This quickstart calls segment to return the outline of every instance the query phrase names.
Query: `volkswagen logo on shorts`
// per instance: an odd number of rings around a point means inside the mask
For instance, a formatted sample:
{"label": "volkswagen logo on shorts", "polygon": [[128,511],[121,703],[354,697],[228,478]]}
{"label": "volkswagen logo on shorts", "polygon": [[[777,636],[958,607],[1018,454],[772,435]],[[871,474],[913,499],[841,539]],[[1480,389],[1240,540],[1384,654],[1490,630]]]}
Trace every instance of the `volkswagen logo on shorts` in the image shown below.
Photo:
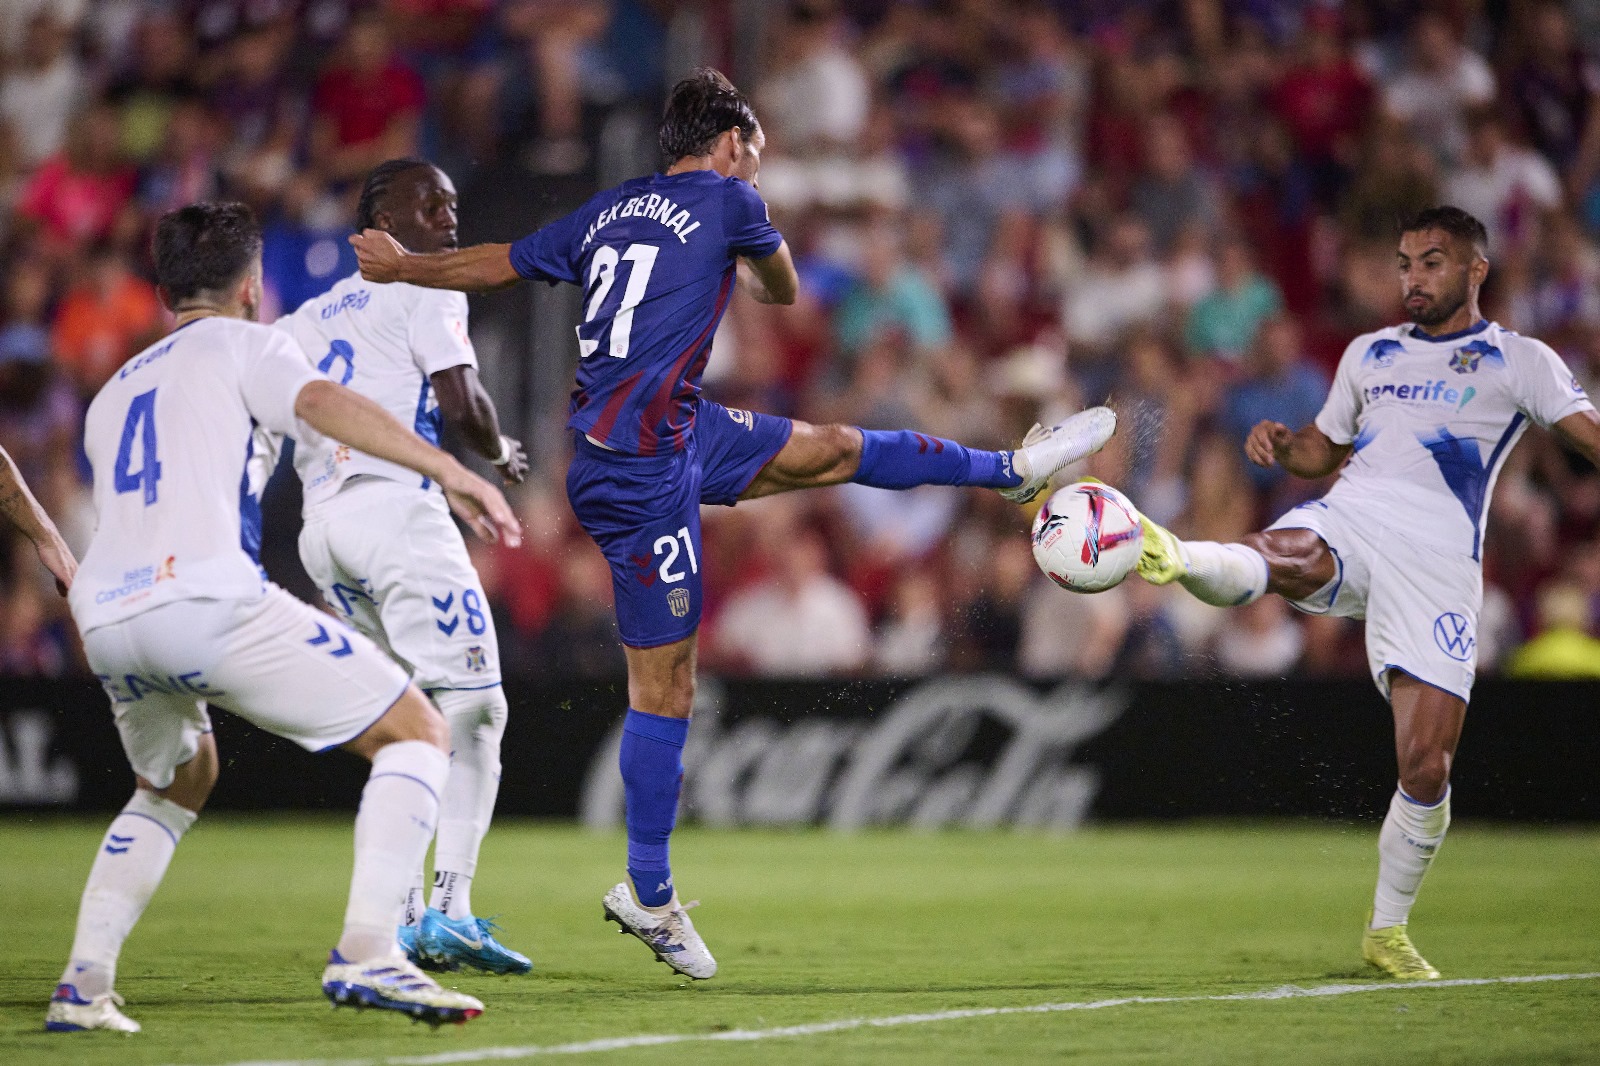
{"label": "volkswagen logo on shorts", "polygon": [[1445,612],[1434,621],[1433,632],[1437,646],[1447,655],[1458,661],[1465,662],[1471,659],[1475,651],[1475,638],[1471,631],[1471,623],[1462,615],[1452,612]]}
{"label": "volkswagen logo on shorts", "polygon": [[681,618],[686,616],[690,608],[690,595],[687,589],[679,587],[671,590],[668,596],[668,605],[674,617]]}

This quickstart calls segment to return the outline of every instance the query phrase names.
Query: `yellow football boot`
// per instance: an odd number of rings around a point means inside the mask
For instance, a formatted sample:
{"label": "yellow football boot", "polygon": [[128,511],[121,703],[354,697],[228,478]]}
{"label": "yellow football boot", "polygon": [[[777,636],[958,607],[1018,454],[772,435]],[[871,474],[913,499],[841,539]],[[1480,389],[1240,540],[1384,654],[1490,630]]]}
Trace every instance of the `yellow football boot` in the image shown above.
{"label": "yellow football boot", "polygon": [[1396,979],[1417,981],[1439,979],[1441,975],[1417,950],[1410,940],[1405,924],[1375,929],[1367,928],[1363,934],[1362,953],[1365,961],[1388,976]]}
{"label": "yellow football boot", "polygon": [[1136,568],[1139,575],[1148,582],[1158,586],[1167,585],[1187,575],[1188,569],[1182,558],[1178,537],[1141,514],[1140,520],[1143,530],[1143,549]]}

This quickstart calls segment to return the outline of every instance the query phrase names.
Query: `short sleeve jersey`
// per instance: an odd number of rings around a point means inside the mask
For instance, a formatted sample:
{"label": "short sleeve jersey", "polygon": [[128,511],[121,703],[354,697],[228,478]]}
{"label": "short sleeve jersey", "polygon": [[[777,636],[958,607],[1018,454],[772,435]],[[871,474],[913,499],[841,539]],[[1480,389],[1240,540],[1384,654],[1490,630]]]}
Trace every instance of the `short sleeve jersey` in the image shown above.
{"label": "short sleeve jersey", "polygon": [[1467,330],[1434,338],[1407,324],[1356,337],[1342,356],[1331,392],[1315,424],[1333,443],[1353,445],[1353,453],[1333,492],[1361,506],[1375,523],[1404,531],[1408,537],[1443,550],[1480,558],[1484,523],[1495,480],[1510,451],[1530,421],[1547,427],[1570,415],[1593,408],[1582,386],[1551,347],[1486,321]]}
{"label": "short sleeve jersey", "polygon": [[700,381],[716,329],[732,295],[737,257],[760,259],[775,253],[783,240],[769,222],[765,202],[748,183],[710,171],[691,171],[669,176],[657,174],[630,181],[594,196],[585,206],[513,244],[510,259],[519,276],[583,286],[582,324],[577,328],[580,359],[568,426],[613,450],[636,455],[668,454],[686,447],[693,426]]}
{"label": "short sleeve jersey", "polygon": [[281,438],[296,431],[295,401],[301,389],[318,375],[291,337],[263,325],[228,318],[204,318],[189,323],[128,361],[105,384],[87,410],[84,444],[92,471],[97,528],[71,589],[69,603],[80,630],[86,632],[175,600],[245,598],[261,595],[265,582],[259,563],[261,520],[259,501]]}
{"label": "short sleeve jersey", "polygon": [[[302,304],[295,312],[278,320],[273,326],[293,336],[325,376],[373,400],[431,444],[440,443],[442,422],[430,375],[457,366],[478,366],[467,328],[468,314],[466,296],[459,292],[424,288],[402,283],[379,284],[364,281],[358,272],[338,282],[327,292]],[[349,478],[358,474],[376,476],[436,491],[427,479],[407,469],[314,434],[296,442],[295,467],[302,480],[307,508],[334,496]]]}

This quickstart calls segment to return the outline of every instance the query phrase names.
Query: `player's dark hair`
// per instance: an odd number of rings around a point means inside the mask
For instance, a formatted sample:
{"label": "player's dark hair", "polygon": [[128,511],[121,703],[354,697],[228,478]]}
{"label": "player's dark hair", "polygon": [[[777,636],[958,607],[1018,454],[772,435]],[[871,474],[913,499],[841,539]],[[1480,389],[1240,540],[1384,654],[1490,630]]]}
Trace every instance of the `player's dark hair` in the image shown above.
{"label": "player's dark hair", "polygon": [[397,176],[421,168],[432,168],[433,164],[420,158],[399,158],[385,161],[377,166],[369,173],[361,190],[356,213],[356,229],[360,231],[376,227],[375,218],[379,203],[387,193]]}
{"label": "player's dark hair", "polygon": [[723,74],[713,68],[700,67],[674,86],[667,103],[659,133],[659,144],[665,160],[669,163],[688,157],[704,156],[710,153],[717,138],[730,129],[738,129],[742,140],[749,143],[761,129],[748,100]]}
{"label": "player's dark hair", "polygon": [[1399,233],[1403,234],[1435,229],[1443,231],[1458,239],[1470,242],[1480,255],[1486,255],[1488,248],[1488,235],[1485,225],[1471,214],[1457,207],[1444,205],[1422,210],[1402,220]]}
{"label": "player's dark hair", "polygon": [[239,280],[259,255],[262,247],[261,230],[249,206],[238,202],[200,202],[167,213],[158,221],[153,240],[153,255],[157,280],[172,307],[202,294],[220,294]]}

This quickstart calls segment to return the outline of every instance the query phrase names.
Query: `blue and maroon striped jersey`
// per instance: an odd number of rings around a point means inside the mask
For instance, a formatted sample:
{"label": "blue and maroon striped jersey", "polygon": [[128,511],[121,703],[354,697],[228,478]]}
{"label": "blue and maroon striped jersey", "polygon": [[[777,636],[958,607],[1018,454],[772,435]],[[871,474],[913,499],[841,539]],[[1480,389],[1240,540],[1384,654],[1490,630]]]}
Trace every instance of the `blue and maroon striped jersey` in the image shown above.
{"label": "blue and maroon striped jersey", "polygon": [[599,193],[579,209],[511,245],[511,263],[524,279],[580,284],[584,289],[583,320],[578,329],[580,357],[568,426],[619,452],[642,455],[664,454],[684,449],[693,426],[699,385],[714,334],[732,293],[737,257],[764,258],[776,252],[783,238],[770,224],[765,203],[750,184],[709,171],[692,171],[670,176],[653,174]]}

